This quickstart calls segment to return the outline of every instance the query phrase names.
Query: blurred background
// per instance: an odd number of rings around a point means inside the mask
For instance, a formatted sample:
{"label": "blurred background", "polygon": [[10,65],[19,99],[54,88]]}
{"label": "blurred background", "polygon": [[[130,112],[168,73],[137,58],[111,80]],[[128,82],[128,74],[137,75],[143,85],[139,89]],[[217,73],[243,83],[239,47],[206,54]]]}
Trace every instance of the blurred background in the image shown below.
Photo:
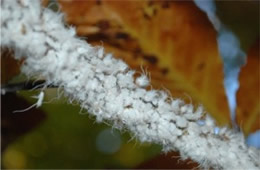
{"label": "blurred background", "polygon": [[[124,60],[132,68],[139,71],[146,70],[151,74],[153,89],[168,89],[174,98],[180,98],[196,106],[202,104],[205,108],[216,120],[219,125],[231,126],[228,104],[223,84],[224,77],[223,70],[223,62],[219,53],[216,39],[217,33],[206,14],[199,9],[193,1],[152,1],[148,0],[138,1],[68,0],[64,1],[44,0],[43,5],[52,10],[65,13],[64,20],[71,26],[75,27],[78,35],[93,45],[104,46],[106,53],[112,53],[117,58]],[[1,168],[8,169],[68,169],[98,168],[102,169],[115,168],[153,168],[186,169],[195,168],[199,166],[190,160],[180,161],[178,153],[174,152],[165,154],[161,153],[161,146],[147,143],[140,143],[127,132],[121,132],[104,123],[98,124],[93,117],[75,103],[69,103],[67,99],[62,96],[62,89],[49,88],[45,91],[44,104],[38,109],[33,108],[20,113],[13,113],[13,111],[26,109],[38,101],[31,96],[37,96],[40,90],[20,90],[13,93],[1,94]],[[246,136],[259,129],[259,26],[259,1],[237,1],[220,2],[216,1],[216,12],[221,22],[237,36],[241,45],[241,49],[246,53],[247,63],[241,70],[239,78],[240,86],[237,95],[236,121]],[[1,48],[1,81],[2,87],[21,82],[32,82],[38,78],[30,80],[19,71],[23,61],[15,61],[12,57],[12,51]]]}

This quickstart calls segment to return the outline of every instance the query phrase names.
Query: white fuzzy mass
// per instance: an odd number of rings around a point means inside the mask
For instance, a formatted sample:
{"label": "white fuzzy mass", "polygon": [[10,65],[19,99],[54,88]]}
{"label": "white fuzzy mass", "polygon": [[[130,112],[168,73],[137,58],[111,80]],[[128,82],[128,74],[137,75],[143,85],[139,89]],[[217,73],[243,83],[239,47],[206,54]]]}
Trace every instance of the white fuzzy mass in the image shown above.
{"label": "white fuzzy mass", "polygon": [[[113,58],[112,54],[104,54],[103,48],[97,48],[90,45],[76,36],[74,28],[66,28],[64,25],[62,15],[40,6],[40,1],[36,0],[31,1],[25,0],[1,0],[1,45],[15,50],[17,60],[25,59],[22,71],[29,76],[44,76],[47,82],[57,85],[63,88],[67,96],[71,99],[79,101],[82,107],[88,110],[90,114],[95,115],[97,121],[109,121],[115,127],[128,129],[135,137],[144,142],[153,142],[162,145],[165,151],[178,150],[183,158],[191,158],[205,168],[209,167],[225,169],[259,169],[259,150],[246,146],[243,135],[241,133],[226,129],[220,128],[219,133],[215,135],[214,131],[216,125],[212,118],[204,115],[204,112],[201,106],[195,112],[192,105],[187,105],[182,101],[178,99],[174,100],[170,98],[166,92],[154,90],[145,90],[150,83],[146,74],[134,79],[135,72],[128,67],[126,63],[121,60]],[[205,121],[205,125],[197,123],[198,120]]]}

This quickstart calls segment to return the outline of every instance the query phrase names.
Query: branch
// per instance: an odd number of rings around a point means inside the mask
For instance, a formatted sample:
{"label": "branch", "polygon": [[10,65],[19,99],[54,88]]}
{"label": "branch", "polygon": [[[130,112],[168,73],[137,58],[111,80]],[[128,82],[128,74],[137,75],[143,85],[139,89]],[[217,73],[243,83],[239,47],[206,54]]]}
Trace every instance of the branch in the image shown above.
{"label": "branch", "polygon": [[90,113],[96,116],[97,121],[109,121],[115,127],[120,129],[125,128],[132,132],[134,136],[143,142],[152,142],[163,145],[164,151],[179,150],[183,159],[188,157],[199,163],[202,167],[206,168],[210,167],[228,169],[259,169],[260,166],[258,160],[259,150],[246,146],[243,134],[226,128],[218,128],[212,118],[204,113],[202,106],[194,110],[192,105],[187,105],[182,101],[178,99],[172,99],[165,91],[151,90],[147,90],[147,86],[150,84],[146,75],[134,78],[135,72],[128,67],[122,60],[114,59],[112,55],[103,53],[103,48],[93,47],[76,36],[74,28],[65,28],[62,18],[62,15],[41,7],[39,1],[15,0],[9,0],[7,1],[1,1],[1,13],[2,17],[1,24],[2,28],[1,37],[1,45],[13,48],[16,52],[16,59],[20,60],[25,56],[25,61],[21,71],[30,76],[40,76],[45,78],[49,84],[53,84],[63,87],[66,94],[72,99],[78,100],[83,108],[87,109]]}

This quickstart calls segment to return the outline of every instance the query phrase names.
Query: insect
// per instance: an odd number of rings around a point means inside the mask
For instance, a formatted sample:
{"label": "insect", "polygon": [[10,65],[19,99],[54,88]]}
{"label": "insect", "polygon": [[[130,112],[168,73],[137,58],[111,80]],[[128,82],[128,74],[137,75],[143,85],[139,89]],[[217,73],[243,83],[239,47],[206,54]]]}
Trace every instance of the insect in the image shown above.
{"label": "insect", "polygon": [[32,97],[38,99],[36,103],[27,108],[26,109],[13,111],[13,113],[21,112],[25,112],[25,111],[29,110],[34,107],[39,108],[41,106],[42,106],[43,101],[44,97],[44,93],[45,92],[41,91],[38,96],[34,96]]}
{"label": "insect", "polygon": [[141,75],[140,77],[136,78],[136,84],[141,87],[147,87],[149,84],[150,83],[148,77],[145,75]]}
{"label": "insect", "polygon": [[151,78],[150,73],[148,73],[147,69],[143,70],[145,69],[141,66],[141,72],[142,70],[141,76],[137,77],[135,81],[136,84],[140,87],[144,87],[144,88],[148,86],[150,84],[150,80]]}
{"label": "insect", "polygon": [[38,107],[42,106],[43,101],[44,97],[44,93],[42,90],[39,95],[35,97],[39,99],[38,100],[36,104],[36,108],[40,108]]}

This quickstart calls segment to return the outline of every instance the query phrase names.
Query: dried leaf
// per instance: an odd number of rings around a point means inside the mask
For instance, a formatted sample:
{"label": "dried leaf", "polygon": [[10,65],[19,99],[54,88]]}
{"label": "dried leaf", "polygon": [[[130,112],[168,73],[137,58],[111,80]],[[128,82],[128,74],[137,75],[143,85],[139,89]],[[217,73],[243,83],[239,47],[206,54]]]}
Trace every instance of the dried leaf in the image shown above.
{"label": "dried leaf", "polygon": [[242,128],[245,133],[246,134],[250,134],[248,133],[253,132],[260,128],[259,122],[260,120],[260,100],[259,102],[260,95],[259,97],[260,91],[260,67],[259,62],[260,64],[259,57],[259,39],[249,51],[247,58],[247,64],[243,67],[242,67],[240,75],[240,88],[237,95],[238,101],[237,117],[237,121]]}

